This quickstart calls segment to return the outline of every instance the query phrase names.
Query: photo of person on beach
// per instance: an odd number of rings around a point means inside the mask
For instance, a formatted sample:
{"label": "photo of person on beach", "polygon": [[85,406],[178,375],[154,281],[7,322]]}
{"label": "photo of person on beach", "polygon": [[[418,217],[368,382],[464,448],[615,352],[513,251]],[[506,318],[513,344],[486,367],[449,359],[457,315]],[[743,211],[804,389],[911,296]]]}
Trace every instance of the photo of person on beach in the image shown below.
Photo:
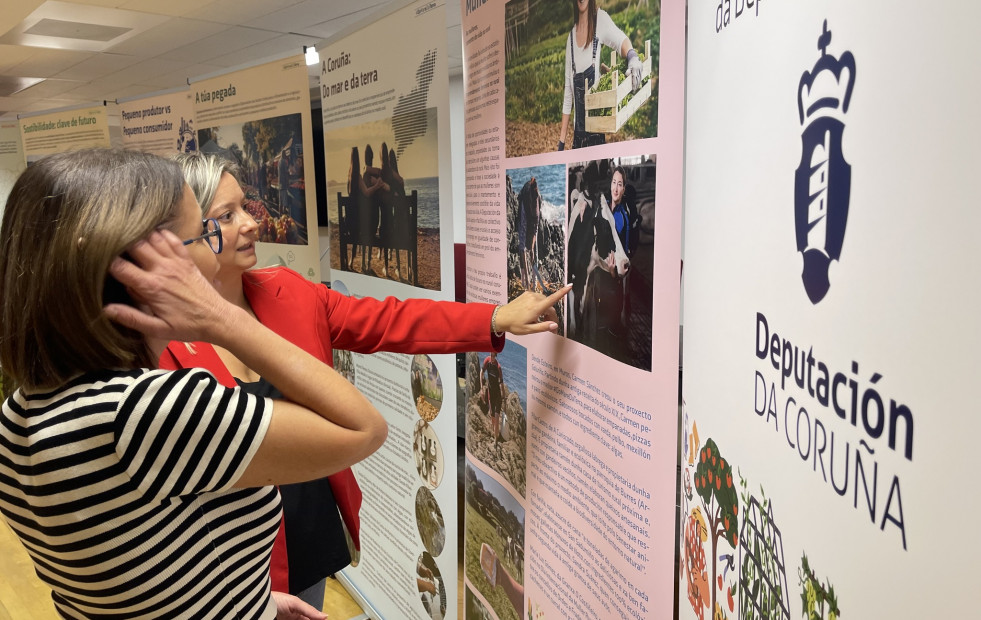
{"label": "photo of person on beach", "polygon": [[511,0],[505,7],[506,46],[505,51],[505,83],[506,157],[514,157],[597,145],[607,142],[656,137],[657,131],[660,0],[569,0],[565,2],[537,3],[532,10],[526,0]]}
{"label": "photo of person on beach", "polygon": [[467,353],[467,397],[465,439],[468,453],[496,472],[511,485],[517,495],[524,497],[527,489],[527,445],[528,423],[527,381],[528,353],[526,348],[509,340],[500,353]]}
{"label": "photo of person on beach", "polygon": [[[563,259],[565,238],[565,196],[566,170],[563,164],[506,170],[505,176],[508,252],[507,259],[508,299],[513,300],[526,291],[534,291],[548,295],[560,289],[565,283]],[[564,305],[560,303],[555,309],[559,318],[559,335],[563,334]]]}
{"label": "photo of person on beach", "polygon": [[382,119],[331,131],[325,135],[328,213],[330,224],[330,268],[399,282],[432,290],[441,289],[439,172],[436,108],[426,109],[426,130],[405,143],[396,141],[391,119]]}

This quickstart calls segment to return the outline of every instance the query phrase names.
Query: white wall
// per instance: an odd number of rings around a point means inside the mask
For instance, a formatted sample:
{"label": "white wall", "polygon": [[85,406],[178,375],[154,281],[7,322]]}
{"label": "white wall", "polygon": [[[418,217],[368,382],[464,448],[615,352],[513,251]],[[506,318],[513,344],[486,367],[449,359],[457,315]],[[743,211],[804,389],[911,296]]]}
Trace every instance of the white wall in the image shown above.
{"label": "white wall", "polygon": [[453,237],[454,243],[465,243],[466,235],[465,230],[466,218],[465,151],[464,114],[463,105],[464,97],[462,73],[449,77],[450,137],[450,150],[452,175],[453,217]]}

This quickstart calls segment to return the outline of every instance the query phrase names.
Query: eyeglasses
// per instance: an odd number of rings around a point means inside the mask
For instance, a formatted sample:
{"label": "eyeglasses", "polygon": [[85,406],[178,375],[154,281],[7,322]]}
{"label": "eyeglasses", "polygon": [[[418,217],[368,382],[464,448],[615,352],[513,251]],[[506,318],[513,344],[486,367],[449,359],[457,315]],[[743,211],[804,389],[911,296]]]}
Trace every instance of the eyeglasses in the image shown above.
{"label": "eyeglasses", "polygon": [[221,253],[223,248],[223,240],[220,226],[217,220],[213,218],[202,220],[203,229],[205,230],[204,234],[188,240],[182,241],[185,246],[200,240],[205,239],[212,251],[216,254]]}

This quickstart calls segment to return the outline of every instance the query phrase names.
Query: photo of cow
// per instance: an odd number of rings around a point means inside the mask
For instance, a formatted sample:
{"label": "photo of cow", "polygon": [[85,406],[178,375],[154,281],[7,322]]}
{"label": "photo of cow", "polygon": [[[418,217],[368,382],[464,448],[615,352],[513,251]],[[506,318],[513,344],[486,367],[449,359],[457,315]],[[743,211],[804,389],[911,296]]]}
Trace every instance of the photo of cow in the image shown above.
{"label": "photo of cow", "polygon": [[568,168],[567,280],[574,286],[567,298],[566,334],[570,338],[623,363],[647,371],[651,368],[656,161],[654,155],[597,160],[572,164]]}

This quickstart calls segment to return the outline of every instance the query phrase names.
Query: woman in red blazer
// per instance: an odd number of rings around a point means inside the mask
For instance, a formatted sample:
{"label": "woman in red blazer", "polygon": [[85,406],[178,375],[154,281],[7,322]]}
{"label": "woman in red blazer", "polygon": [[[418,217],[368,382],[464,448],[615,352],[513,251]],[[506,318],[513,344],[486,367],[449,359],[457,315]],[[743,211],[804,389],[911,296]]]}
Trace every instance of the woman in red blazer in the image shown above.
{"label": "woman in red blazer", "polygon": [[[557,330],[555,304],[570,290],[567,286],[549,297],[529,291],[504,306],[475,303],[465,304],[418,299],[400,301],[392,296],[384,300],[350,297],[309,281],[286,267],[253,270],[258,225],[244,208],[245,196],[240,186],[238,166],[213,155],[190,153],[177,158],[206,218],[215,218],[221,226],[224,244],[215,284],[224,298],[254,315],[262,324],[331,366],[334,347],[364,354],[379,351],[406,353],[451,353],[503,349],[505,331],[520,335]],[[359,550],[359,512],[362,494],[350,469],[323,480],[282,486],[284,521],[273,549],[272,566],[273,589],[292,592],[320,609],[323,599],[324,578],[351,563],[341,519]],[[203,367],[209,370],[225,385],[239,385],[254,393],[275,397],[278,391],[226,350],[204,343],[171,342],[161,359],[161,368]]]}

